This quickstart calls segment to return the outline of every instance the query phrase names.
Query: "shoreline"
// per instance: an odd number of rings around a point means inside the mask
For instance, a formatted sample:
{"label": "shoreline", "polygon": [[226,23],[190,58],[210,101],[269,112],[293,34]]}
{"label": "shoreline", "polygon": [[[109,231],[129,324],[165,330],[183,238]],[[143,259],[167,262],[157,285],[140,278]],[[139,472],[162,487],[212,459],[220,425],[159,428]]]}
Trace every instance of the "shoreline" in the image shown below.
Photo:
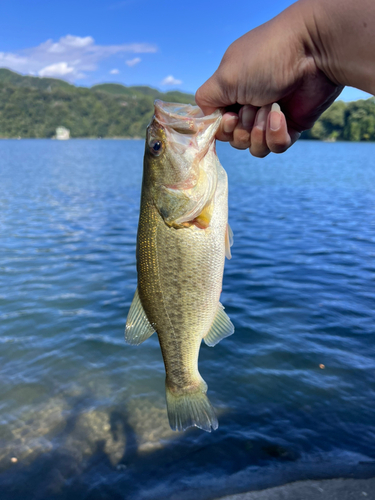
{"label": "shoreline", "polygon": [[375,500],[375,477],[368,479],[363,479],[341,478],[317,480],[305,480],[288,483],[284,485],[258,490],[250,491],[243,493],[218,497],[214,500],[317,500],[351,500],[358,499]]}
{"label": "shoreline", "polygon": [[[137,136],[135,137],[120,137],[122,136],[116,137],[71,137],[68,139],[56,139],[56,137],[1,137],[0,135],[0,140],[9,140],[13,141],[22,140],[49,140],[61,142],[67,142],[77,140],[143,140],[146,138]],[[300,138],[298,142],[318,143],[335,144],[341,144],[345,143],[356,144],[375,144],[375,141],[361,141],[340,140],[318,139]]]}
{"label": "shoreline", "polygon": [[139,136],[135,137],[71,137],[68,139],[57,139],[53,137],[0,137],[0,140],[16,140],[14,141],[21,140],[49,140],[61,142],[68,142],[71,140],[128,140],[146,140],[142,137],[137,137]]}

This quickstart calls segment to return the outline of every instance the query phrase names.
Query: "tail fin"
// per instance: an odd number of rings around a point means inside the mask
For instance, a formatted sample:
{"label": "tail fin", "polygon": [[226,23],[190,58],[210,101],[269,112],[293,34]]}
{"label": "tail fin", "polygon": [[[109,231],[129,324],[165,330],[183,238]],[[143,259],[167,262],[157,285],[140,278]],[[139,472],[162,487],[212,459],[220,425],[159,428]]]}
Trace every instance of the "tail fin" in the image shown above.
{"label": "tail fin", "polygon": [[169,422],[172,430],[182,431],[194,426],[211,433],[211,426],[214,431],[218,428],[218,421],[214,409],[205,393],[198,388],[196,392],[174,393],[166,385],[166,396]]}

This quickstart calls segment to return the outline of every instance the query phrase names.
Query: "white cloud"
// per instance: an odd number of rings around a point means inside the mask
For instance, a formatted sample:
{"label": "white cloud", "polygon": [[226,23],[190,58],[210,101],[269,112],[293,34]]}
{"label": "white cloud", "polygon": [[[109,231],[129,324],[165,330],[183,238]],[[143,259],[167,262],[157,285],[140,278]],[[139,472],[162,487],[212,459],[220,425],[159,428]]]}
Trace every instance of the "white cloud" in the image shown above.
{"label": "white cloud", "polygon": [[141,58],[137,57],[135,58],[134,58],[130,60],[125,61],[126,64],[130,67],[132,67],[141,62]]}
{"label": "white cloud", "polygon": [[112,69],[110,72],[110,74],[115,75],[120,73],[118,69]]}
{"label": "white cloud", "polygon": [[[5,67],[24,74],[37,74],[41,76],[57,76],[72,81],[85,76],[85,72],[88,72],[96,70],[100,61],[117,54],[126,53],[153,53],[157,51],[157,46],[145,43],[135,43],[115,45],[97,45],[91,36],[82,37],[70,35],[63,36],[56,42],[50,39],[37,46],[21,50],[13,53],[7,52],[0,52],[0,67]],[[136,57],[133,61],[133,65],[137,64],[136,59],[141,59]]]}
{"label": "white cloud", "polygon": [[[47,50],[52,53],[63,53],[71,48],[81,49],[89,46],[94,44],[94,40],[91,36],[83,37],[69,35],[65,35],[67,36],[60,38],[59,42],[53,44],[49,46]],[[49,41],[45,42],[48,43]]]}
{"label": "white cloud", "polygon": [[163,79],[164,80],[160,83],[163,85],[178,85],[182,84],[182,81],[173,77],[174,76],[170,75]]}
{"label": "white cloud", "polygon": [[69,66],[66,62],[61,62],[59,63],[53,64],[42,69],[38,72],[38,75],[42,77],[63,77],[67,75],[71,74],[74,72],[74,68]]}

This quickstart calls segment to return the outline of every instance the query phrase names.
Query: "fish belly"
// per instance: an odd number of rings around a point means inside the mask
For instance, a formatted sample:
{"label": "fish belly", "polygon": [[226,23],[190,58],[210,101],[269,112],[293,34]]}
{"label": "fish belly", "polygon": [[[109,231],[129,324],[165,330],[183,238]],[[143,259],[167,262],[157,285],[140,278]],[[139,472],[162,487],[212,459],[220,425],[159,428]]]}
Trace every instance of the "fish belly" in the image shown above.
{"label": "fish belly", "polygon": [[145,224],[140,223],[138,238],[138,286],[140,297],[148,319],[157,331],[165,365],[168,385],[176,392],[201,384],[197,363],[201,341],[211,327],[217,308],[220,296],[224,261],[224,231],[220,228],[211,228],[204,230],[196,228],[175,229],[167,226],[153,207],[148,204],[148,210],[144,210]]}

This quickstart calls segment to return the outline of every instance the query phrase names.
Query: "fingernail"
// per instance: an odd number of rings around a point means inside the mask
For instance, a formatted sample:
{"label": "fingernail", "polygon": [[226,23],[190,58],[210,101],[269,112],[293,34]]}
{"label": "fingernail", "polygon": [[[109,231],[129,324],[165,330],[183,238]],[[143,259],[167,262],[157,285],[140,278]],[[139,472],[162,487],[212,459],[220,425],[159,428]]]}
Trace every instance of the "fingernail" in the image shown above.
{"label": "fingernail", "polygon": [[243,123],[242,119],[243,115],[243,111],[244,107],[242,106],[239,111],[238,114],[238,125],[241,126],[242,126]]}
{"label": "fingernail", "polygon": [[257,113],[255,123],[255,127],[256,127],[261,130],[265,130],[266,128],[266,122],[268,114],[268,109],[264,107],[262,107]]}
{"label": "fingernail", "polygon": [[273,131],[278,131],[281,125],[281,120],[282,116],[280,107],[277,103],[273,103],[271,108],[270,119],[270,129]]}
{"label": "fingernail", "polygon": [[230,134],[233,132],[237,124],[238,120],[238,116],[236,115],[229,115],[228,117],[227,115],[223,121],[223,129],[225,133]]}
{"label": "fingernail", "polygon": [[250,131],[253,127],[256,113],[256,108],[246,105],[241,108],[242,112],[242,122],[243,128]]}

